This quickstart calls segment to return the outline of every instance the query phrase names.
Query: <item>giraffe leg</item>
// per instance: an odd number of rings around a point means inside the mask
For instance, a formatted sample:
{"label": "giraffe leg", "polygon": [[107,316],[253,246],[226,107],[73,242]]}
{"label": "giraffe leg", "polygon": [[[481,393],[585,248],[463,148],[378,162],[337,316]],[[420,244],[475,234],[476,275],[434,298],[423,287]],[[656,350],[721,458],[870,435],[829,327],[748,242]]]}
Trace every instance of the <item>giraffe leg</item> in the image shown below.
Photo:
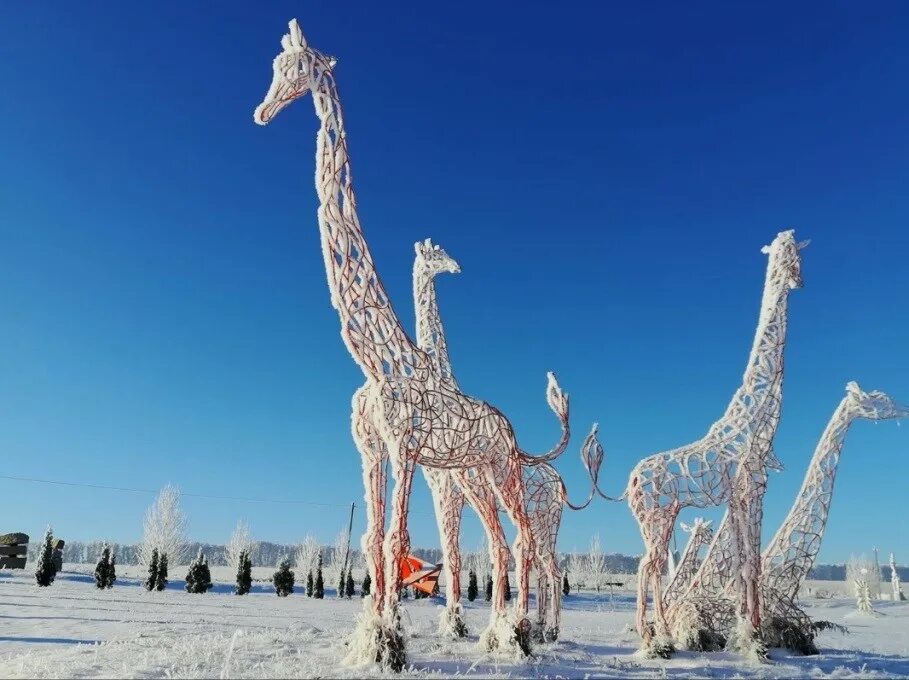
{"label": "giraffe leg", "polygon": [[400,566],[409,549],[409,539],[407,524],[411,485],[415,468],[414,461],[399,453],[394,446],[389,446],[389,450],[394,484],[390,525],[389,530],[385,536],[383,548],[385,577],[383,592],[383,628],[379,648],[381,663],[395,672],[401,672],[406,661],[405,642],[400,620],[399,600]]}
{"label": "giraffe leg", "polygon": [[[518,586],[518,596],[515,608],[516,632],[519,645],[526,655],[530,655],[530,634],[531,626],[528,618],[529,602],[530,573],[535,551],[535,544],[529,517],[526,510],[523,486],[520,467],[509,461],[511,468],[507,473],[504,485],[495,487],[499,499],[517,530],[517,535],[513,548]],[[490,485],[495,483],[490,474]]]}
{"label": "giraffe leg", "polygon": [[367,523],[366,530],[361,540],[361,545],[372,584],[371,592],[368,598],[364,598],[364,610],[359,616],[352,636],[348,644],[349,652],[343,661],[349,665],[358,666],[365,663],[381,662],[382,616],[384,604],[385,575],[383,553],[383,545],[385,526],[385,510],[387,449],[379,436],[377,428],[369,418],[366,406],[366,390],[362,389],[355,395],[352,422],[353,437],[361,457],[365,494]]}
{"label": "giraffe leg", "polygon": [[487,536],[493,572],[493,593],[489,624],[480,636],[481,647],[490,652],[502,648],[517,646],[514,626],[508,622],[505,600],[505,587],[510,554],[502,526],[499,520],[497,499],[485,475],[479,471],[473,477],[466,470],[457,477],[468,501],[478,514],[486,532]]}
{"label": "giraffe leg", "polygon": [[551,611],[548,624],[544,635],[547,642],[552,642],[558,639],[560,630],[560,625],[562,594],[561,587],[562,578],[560,570],[554,554],[550,554],[547,559],[548,569],[547,567]]}
{"label": "giraffe leg", "polygon": [[468,633],[461,606],[461,584],[460,579],[462,564],[459,539],[464,500],[450,473],[443,473],[444,477],[439,485],[438,490],[433,489],[434,501],[438,495],[436,505],[442,541],[443,561],[446,584],[446,607],[442,614],[438,632],[445,637],[456,638],[466,638]]}
{"label": "giraffe leg", "polygon": [[636,620],[636,627],[645,647],[649,646],[652,640],[653,633],[647,621],[647,600],[649,588],[650,558],[651,545],[646,544],[644,553],[639,563],[638,572]]}

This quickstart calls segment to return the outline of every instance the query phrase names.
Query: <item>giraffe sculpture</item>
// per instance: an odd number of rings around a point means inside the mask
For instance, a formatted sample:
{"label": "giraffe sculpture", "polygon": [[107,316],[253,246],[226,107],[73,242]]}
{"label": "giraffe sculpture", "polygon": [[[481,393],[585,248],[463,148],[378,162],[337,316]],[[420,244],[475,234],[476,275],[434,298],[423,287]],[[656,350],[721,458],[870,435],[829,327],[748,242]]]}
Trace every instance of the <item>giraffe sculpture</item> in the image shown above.
{"label": "giraffe sculpture", "polygon": [[[802,487],[788,515],[762,554],[760,593],[762,617],[761,630],[765,644],[772,646],[788,646],[804,653],[816,653],[811,621],[797,605],[798,591],[815,561],[826,524],[839,458],[849,426],[857,419],[883,420],[903,417],[908,413],[881,392],[863,392],[854,381],[846,387],[846,395],[835,410],[819,442],[806,472]],[[733,634],[735,573],[737,567],[736,550],[726,513],[704,561],[683,597],[671,606],[668,616],[674,637],[697,649],[715,649]]]}
{"label": "giraffe sculpture", "polygon": [[[638,523],[645,546],[638,570],[636,626],[646,652],[666,657],[673,651],[662,600],[662,574],[666,566],[670,538],[679,512],[686,507],[705,508],[732,501],[738,469],[749,459],[772,460],[771,443],[780,411],[788,294],[802,285],[799,250],[805,245],[796,243],[793,230],[779,233],[772,243],[761,250],[769,257],[758,325],[741,386],[734,395],[724,415],[712,425],[705,437],[693,443],[643,459],[632,471],[624,494]],[[748,587],[743,606],[752,607],[751,591],[756,591],[755,581],[759,566],[759,553],[744,555]],[[652,585],[654,596],[655,624],[652,628],[647,622],[647,597]],[[754,552],[749,534],[748,550]]]}
{"label": "giraffe sculpture", "polygon": [[699,551],[701,547],[709,545],[713,537],[712,521],[697,517],[691,525],[681,523],[682,530],[690,534],[689,538],[678,564],[662,594],[663,607],[667,608],[680,598],[700,567]]}
{"label": "giraffe sculpture", "polygon": [[[533,564],[538,576],[537,600],[538,604],[537,636],[540,641],[555,641],[559,633],[561,604],[561,574],[558,564],[556,545],[563,507],[579,510],[584,509],[592,501],[597,478],[604,454],[597,437],[598,426],[594,424],[581,447],[581,459],[591,478],[592,483],[587,499],[579,505],[571,503],[564,482],[556,470],[547,463],[524,466],[525,505],[536,544]],[[458,484],[464,484],[473,499],[495,498],[481,476],[458,476],[456,472],[423,468],[432,495],[443,548],[443,557],[447,582],[446,609],[442,616],[440,633],[462,638],[466,633],[460,606],[460,560],[459,531],[465,497]],[[413,272],[413,278],[418,344],[431,357],[435,369],[442,379],[457,385],[449,356],[447,340],[439,309],[434,280],[439,273],[460,273],[460,265],[444,250],[427,239],[415,244],[416,255]],[[502,540],[497,518],[493,513],[490,523],[495,531],[486,537],[489,544]],[[497,508],[481,506],[477,510],[478,514],[495,512]],[[494,579],[504,578],[504,574],[495,574]]]}
{"label": "giraffe sculpture", "polygon": [[[528,454],[518,446],[510,421],[495,407],[469,396],[435,374],[430,357],[407,335],[378,275],[357,215],[342,107],[333,71],[336,60],[308,46],[295,19],[291,21],[273,65],[273,77],[268,92],[254,113],[254,122],[266,126],[290,103],[311,91],[320,126],[317,135],[315,184],[319,201],[318,218],[324,260],[332,304],[340,316],[342,339],[368,382],[354,394],[352,429],[362,459],[367,510],[367,529],[362,544],[375,587],[370,609],[359,620],[351,645],[348,663],[376,661],[399,672],[407,660],[398,604],[399,563],[408,551],[407,519],[412,478],[417,465],[484,477],[517,530],[515,545],[519,591],[513,620],[507,620],[503,580],[495,584],[493,614],[487,640],[529,653],[528,587],[534,544],[529,519],[523,505],[523,465],[552,461],[565,450],[569,438],[568,399],[550,374],[546,400],[559,417],[563,434],[555,447],[541,457]],[[387,454],[394,482],[389,530],[384,532],[383,456]],[[492,559],[500,573],[508,568],[508,547],[496,549]],[[488,534],[489,517],[482,517]]]}
{"label": "giraffe sculpture", "polygon": [[909,409],[895,402],[881,391],[863,392],[854,381],[846,386],[846,394],[835,410],[820,439],[807,469],[803,483],[787,516],[764,551],[762,557],[761,595],[765,621],[765,639],[772,646],[792,646],[793,639],[800,642],[798,652],[818,653],[813,641],[814,633],[810,620],[798,605],[798,592],[814,563],[820,549],[831,505],[837,469],[848,429],[858,419],[877,421],[909,417]]}

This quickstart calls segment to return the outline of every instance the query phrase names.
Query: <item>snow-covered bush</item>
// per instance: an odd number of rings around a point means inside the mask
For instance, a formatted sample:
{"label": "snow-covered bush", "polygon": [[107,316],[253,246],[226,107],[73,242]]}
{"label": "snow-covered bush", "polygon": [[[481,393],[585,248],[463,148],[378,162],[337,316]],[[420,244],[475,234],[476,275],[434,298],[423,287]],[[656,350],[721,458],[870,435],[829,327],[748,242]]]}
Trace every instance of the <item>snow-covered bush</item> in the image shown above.
{"label": "snow-covered bush", "polygon": [[212,586],[210,570],[205,556],[200,548],[197,556],[191,564],[187,573],[185,587],[187,592],[195,594],[199,594],[207,592]]}
{"label": "snow-covered bush", "polygon": [[355,593],[355,588],[354,581],[352,575],[352,570],[349,569],[347,573],[345,586],[344,593],[348,599],[352,598]]}
{"label": "snow-covered bush", "polygon": [[156,549],[160,558],[165,554],[176,564],[180,564],[184,556],[185,544],[186,518],[180,507],[180,492],[174,487],[168,484],[160,492],[155,502],[150,506],[145,515],[143,539],[139,547],[139,556],[143,565],[150,565],[153,553]]}
{"label": "snow-covered bush", "polygon": [[317,599],[324,599],[324,581],[322,567],[322,556],[320,551],[317,560],[316,572],[313,596]]}
{"label": "snow-covered bush", "polygon": [[478,587],[477,575],[473,568],[469,570],[468,578],[467,599],[471,602],[475,600],[479,592]]}
{"label": "snow-covered bush", "polygon": [[109,546],[104,545],[102,549],[101,555],[96,565],[94,573],[97,588],[102,589],[111,588],[116,580],[115,563],[114,557]]}
{"label": "snow-covered bush", "polygon": [[252,563],[250,558],[248,552],[244,550],[239,555],[237,571],[235,593],[238,595],[244,595],[250,592],[252,581],[251,571],[252,567]]}
{"label": "snow-covered bush", "polygon": [[53,542],[54,542],[52,528],[48,525],[41,546],[35,573],[36,582],[38,586],[45,587],[50,586],[55,579],[56,573],[56,569],[53,556],[54,551]]}
{"label": "snow-covered bush", "polygon": [[290,568],[290,563],[288,559],[282,560],[273,576],[273,583],[275,587],[276,593],[279,597],[285,597],[292,593],[294,589],[295,574]]}

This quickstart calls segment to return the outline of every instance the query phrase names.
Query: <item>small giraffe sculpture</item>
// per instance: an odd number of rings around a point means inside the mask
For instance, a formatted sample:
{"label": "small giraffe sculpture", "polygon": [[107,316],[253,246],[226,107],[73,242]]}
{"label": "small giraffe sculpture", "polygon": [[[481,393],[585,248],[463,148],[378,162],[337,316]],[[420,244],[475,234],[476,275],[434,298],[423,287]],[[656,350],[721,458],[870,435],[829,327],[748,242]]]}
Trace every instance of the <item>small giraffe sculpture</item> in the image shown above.
{"label": "small giraffe sculpture", "polygon": [[664,608],[670,607],[685,591],[700,566],[699,551],[701,547],[709,545],[713,537],[712,521],[697,517],[690,526],[684,522],[680,525],[683,531],[690,534],[689,538],[679,562],[662,595]]}
{"label": "small giraffe sculpture", "polygon": [[[524,507],[523,466],[555,460],[566,448],[570,434],[568,399],[550,373],[546,399],[562,425],[562,438],[546,455],[534,456],[520,449],[510,421],[493,406],[469,396],[436,375],[431,359],[407,334],[378,275],[357,215],[342,107],[333,71],[336,60],[308,46],[295,19],[291,21],[273,65],[273,77],[268,92],[254,113],[254,122],[264,126],[295,100],[311,92],[320,127],[317,134],[315,184],[319,201],[318,221],[331,302],[340,316],[342,338],[369,385],[355,393],[352,431],[362,459],[368,524],[362,545],[374,586],[370,609],[361,616],[351,643],[347,663],[378,662],[399,673],[407,662],[399,609],[399,566],[409,547],[407,524],[412,478],[417,465],[484,476],[518,532],[513,551],[521,556],[516,565],[519,592],[512,621],[505,621],[504,582],[495,583],[494,609],[501,614],[487,632],[492,645],[509,644],[529,654],[530,623],[528,617],[529,568],[535,548],[530,522]],[[394,482],[389,530],[383,536],[385,503],[381,486],[386,479],[382,463],[387,453]],[[492,559],[500,571],[506,570],[510,551],[499,548]]]}
{"label": "small giraffe sculpture", "polygon": [[[797,605],[798,590],[813,565],[819,550],[829,511],[838,462],[849,426],[857,419],[882,420],[904,417],[908,412],[881,392],[863,392],[854,381],[846,386],[846,395],[835,410],[818,444],[806,472],[802,487],[788,515],[762,554],[761,580],[762,635],[767,646],[784,646],[784,641],[799,642],[797,651],[816,654],[811,621]],[[733,634],[735,614],[733,598],[735,586],[736,548],[731,536],[727,513],[712,543],[708,554],[684,595],[671,606],[668,616],[673,631],[694,627],[701,630],[687,636],[689,644],[707,639],[722,640]]]}
{"label": "small giraffe sculpture", "polygon": [[[793,230],[779,233],[772,243],[761,250],[769,257],[758,325],[741,386],[734,395],[724,415],[712,425],[704,438],[685,446],[645,458],[633,469],[624,495],[639,526],[646,549],[639,563],[636,626],[646,652],[666,657],[673,652],[662,597],[662,574],[666,567],[669,543],[677,516],[684,507],[707,508],[738,499],[744,513],[751,512],[750,498],[742,496],[737,483],[739,468],[745,468],[746,462],[755,459],[766,465],[775,465],[770,449],[780,411],[788,296],[790,291],[802,286],[800,249],[806,244],[796,243]],[[749,593],[742,598],[750,606],[759,566],[759,552],[753,556],[753,534],[747,533],[747,546],[743,546],[743,571],[747,571]],[[655,627],[647,622],[647,597],[652,585],[654,595]],[[750,466],[744,471],[750,475],[754,473]],[[660,643],[654,645],[655,634]]]}
{"label": "small giraffe sculpture", "polygon": [[[570,502],[563,480],[554,468],[546,463],[524,467],[525,505],[537,546],[533,561],[538,577],[537,603],[538,609],[537,631],[539,641],[555,641],[559,633],[561,604],[561,574],[558,564],[556,545],[563,507],[581,511],[591,502],[604,454],[597,437],[598,428],[595,423],[581,447],[581,459],[591,478],[592,483],[587,499],[578,506]],[[482,476],[458,476],[456,472],[423,468],[432,493],[443,549],[447,583],[452,584],[446,591],[446,610],[442,615],[440,630],[443,634],[461,637],[467,633],[460,607],[460,567],[462,563],[459,542],[461,516],[465,500],[459,484],[465,484],[471,498],[495,498]],[[434,280],[439,273],[460,273],[460,265],[444,250],[427,239],[415,244],[416,255],[413,272],[413,278],[418,344],[432,359],[438,374],[445,380],[457,384],[451,364],[446,336],[439,309]],[[490,545],[500,540],[501,530],[496,516],[492,515],[493,534],[486,537]],[[475,508],[480,515],[495,508]],[[494,573],[494,579],[504,578],[504,574]]]}
{"label": "small giraffe sculpture", "polygon": [[899,405],[881,391],[863,392],[854,381],[846,386],[846,394],[835,410],[818,443],[805,475],[802,486],[789,512],[762,555],[761,593],[765,619],[774,625],[765,626],[767,642],[774,646],[783,646],[784,637],[779,632],[794,629],[804,637],[804,646],[799,652],[818,653],[813,643],[813,631],[810,620],[798,605],[798,592],[814,563],[820,549],[832,501],[837,469],[847,433],[851,425],[858,419],[877,421],[909,417],[909,408]]}

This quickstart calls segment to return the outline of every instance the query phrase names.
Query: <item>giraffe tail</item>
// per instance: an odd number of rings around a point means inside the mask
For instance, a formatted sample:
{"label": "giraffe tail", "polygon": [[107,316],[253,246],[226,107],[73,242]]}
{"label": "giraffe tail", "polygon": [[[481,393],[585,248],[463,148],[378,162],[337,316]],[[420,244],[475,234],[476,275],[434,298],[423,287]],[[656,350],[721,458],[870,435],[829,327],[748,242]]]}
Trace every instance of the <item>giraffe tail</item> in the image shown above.
{"label": "giraffe tail", "polygon": [[595,495],[600,468],[604,458],[604,450],[598,439],[598,424],[594,423],[589,433],[583,442],[580,453],[582,462],[591,479],[591,487],[587,499],[577,506],[570,501],[564,481],[562,481],[563,496],[565,504],[572,510],[583,510],[591,503]]}
{"label": "giraffe tail", "polygon": [[518,451],[522,464],[532,466],[552,461],[559,457],[566,450],[570,437],[569,414],[569,396],[561,390],[554,374],[550,371],[547,375],[548,382],[546,392],[548,404],[560,422],[561,428],[561,436],[559,442],[547,453],[540,455],[529,454],[518,447]]}

